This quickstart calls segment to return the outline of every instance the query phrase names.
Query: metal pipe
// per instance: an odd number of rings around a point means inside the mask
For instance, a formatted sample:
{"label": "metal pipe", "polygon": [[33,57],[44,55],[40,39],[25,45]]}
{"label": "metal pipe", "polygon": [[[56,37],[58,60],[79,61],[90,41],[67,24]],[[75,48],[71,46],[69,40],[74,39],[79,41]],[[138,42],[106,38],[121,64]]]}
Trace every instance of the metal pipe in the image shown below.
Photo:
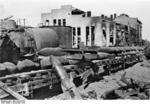
{"label": "metal pipe", "polygon": [[57,72],[61,80],[61,86],[64,93],[66,93],[66,90],[68,92],[71,98],[76,99],[81,99],[81,96],[77,90],[75,84],[73,83],[73,79],[70,77],[69,76],[62,65],[61,64],[61,63],[56,57],[51,55],[50,58],[50,60],[53,66]]}

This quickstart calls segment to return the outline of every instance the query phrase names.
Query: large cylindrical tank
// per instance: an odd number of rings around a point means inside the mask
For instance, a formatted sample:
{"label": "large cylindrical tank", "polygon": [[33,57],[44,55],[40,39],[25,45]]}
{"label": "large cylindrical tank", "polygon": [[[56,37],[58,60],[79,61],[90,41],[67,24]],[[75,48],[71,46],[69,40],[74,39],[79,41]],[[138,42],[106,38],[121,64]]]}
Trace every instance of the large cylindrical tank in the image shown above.
{"label": "large cylindrical tank", "polygon": [[24,48],[26,43],[25,39],[27,38],[24,36],[24,32],[18,32],[12,31],[14,32],[11,32],[8,34],[10,38],[15,44],[16,46],[20,48]]}
{"label": "large cylindrical tank", "polygon": [[38,50],[39,50],[43,48],[50,47],[58,47],[59,46],[59,42],[57,33],[52,29],[46,28],[28,28],[30,29],[26,29],[25,31],[27,35],[31,35],[35,41],[37,51]]}

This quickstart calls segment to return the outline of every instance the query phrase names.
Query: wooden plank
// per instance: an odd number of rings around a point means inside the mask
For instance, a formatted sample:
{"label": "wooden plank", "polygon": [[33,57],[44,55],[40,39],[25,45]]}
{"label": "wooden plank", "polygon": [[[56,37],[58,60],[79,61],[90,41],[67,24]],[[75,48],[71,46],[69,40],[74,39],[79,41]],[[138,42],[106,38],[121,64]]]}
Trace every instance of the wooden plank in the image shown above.
{"label": "wooden plank", "polygon": [[0,81],[0,88],[2,89],[14,97],[19,100],[28,100],[16,92],[14,91],[3,83],[3,82]]}
{"label": "wooden plank", "polygon": [[46,70],[41,70],[28,72],[19,73],[15,74],[7,75],[3,77],[0,77],[0,80],[2,80],[10,78],[18,77],[24,75],[22,76],[27,75],[32,75],[38,73],[42,73],[47,72],[53,70],[51,69],[44,69]]}
{"label": "wooden plank", "polygon": [[[51,72],[53,69],[41,69],[36,71],[24,72],[15,74],[7,75],[3,77],[0,77],[0,81],[1,80],[12,78],[19,77],[23,75],[23,76],[27,75],[31,75],[39,73]],[[70,65],[66,65],[63,67],[67,67],[66,68]],[[73,66],[73,65],[72,64],[72,66]],[[75,65],[74,64],[74,66],[75,66]]]}

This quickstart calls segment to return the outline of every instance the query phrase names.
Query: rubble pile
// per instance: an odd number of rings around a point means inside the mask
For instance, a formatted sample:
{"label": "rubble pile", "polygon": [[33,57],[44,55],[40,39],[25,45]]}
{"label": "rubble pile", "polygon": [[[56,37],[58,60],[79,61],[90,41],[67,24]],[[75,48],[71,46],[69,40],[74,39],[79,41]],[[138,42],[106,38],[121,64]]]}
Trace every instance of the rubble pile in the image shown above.
{"label": "rubble pile", "polygon": [[[81,95],[82,99],[94,99],[92,100],[99,99],[103,99],[103,96],[105,96],[104,94],[120,87],[121,87],[118,83],[119,80],[121,76],[122,72],[121,71],[117,73],[119,74],[113,74],[109,76],[105,76],[104,79],[97,82],[90,83],[88,86],[86,84],[81,86],[77,88]],[[62,93],[62,94],[55,96],[49,99],[53,100],[57,100],[61,99],[66,100],[70,99],[69,94],[67,95],[66,93]]]}
{"label": "rubble pile", "polygon": [[[97,82],[90,83],[88,86],[84,85],[81,86],[77,88],[79,90],[82,97],[82,99],[149,99],[150,93],[150,70],[149,65],[150,67],[150,62],[148,61],[144,61],[141,63],[139,63],[125,70],[120,71],[116,73],[112,74],[108,76],[104,76],[103,78],[104,79]],[[68,94],[68,96],[67,97],[65,93],[63,93],[59,95],[51,98],[49,98],[53,100],[56,99],[61,99],[66,100],[70,99]]]}
{"label": "rubble pile", "polygon": [[[120,87],[122,87],[117,83],[119,78],[120,77],[115,78],[111,78],[111,76],[107,76],[107,78],[105,78],[105,79],[98,82],[95,82],[90,84],[85,88],[86,85],[83,85],[77,88],[80,92],[82,99],[94,99],[92,100],[99,99],[103,99],[103,95],[104,97],[106,92],[106,95],[108,91],[109,92]],[[55,96],[49,99],[54,100],[56,99],[57,100],[61,99],[66,100],[70,99],[69,95],[66,95],[66,93],[63,93],[57,96]]]}
{"label": "rubble pile", "polygon": [[[107,96],[109,95],[116,96],[116,98],[125,99],[150,99],[150,75],[149,77],[150,73],[150,67],[149,69],[150,64],[148,60],[147,62],[146,60],[141,63],[139,63],[135,65],[134,66],[129,68],[126,70],[125,71],[121,76],[121,77],[120,81],[124,83],[125,85],[126,83],[126,85],[112,91],[107,94]],[[111,99],[107,97],[106,97],[103,99]]]}
{"label": "rubble pile", "polygon": [[130,68],[125,71],[125,75],[126,73],[125,78],[128,79],[126,80],[131,79],[137,82],[142,82],[149,83],[150,79],[150,65],[149,61],[144,61],[141,63],[139,63]]}
{"label": "rubble pile", "polygon": [[14,73],[28,72],[32,70],[36,70],[39,69],[40,65],[40,64],[27,59],[21,61],[17,61],[19,62],[16,64],[9,62],[0,63],[0,77],[3,77],[7,75],[16,74]]}

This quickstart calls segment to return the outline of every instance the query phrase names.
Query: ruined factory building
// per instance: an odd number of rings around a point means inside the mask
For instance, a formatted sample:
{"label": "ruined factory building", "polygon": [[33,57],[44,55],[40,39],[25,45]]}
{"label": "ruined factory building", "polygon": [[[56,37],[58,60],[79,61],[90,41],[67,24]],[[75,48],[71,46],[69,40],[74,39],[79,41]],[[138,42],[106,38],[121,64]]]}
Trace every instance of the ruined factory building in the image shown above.
{"label": "ruined factory building", "polygon": [[123,99],[150,99],[150,70],[149,51],[150,53],[149,43],[145,44],[142,44],[142,22],[137,18],[131,17],[126,14],[122,14],[118,16],[115,14],[108,16],[103,14],[100,16],[92,16],[91,10],[86,12],[70,5],[64,5],[57,9],[53,9],[48,13],[42,13],[41,18],[42,24],[38,27],[29,27],[20,25],[13,20],[11,20],[12,16],[2,19],[0,22],[0,99],[5,100],[15,99],[23,101],[25,100],[32,99],[62,100],[100,100]]}
{"label": "ruined factory building", "polygon": [[102,14],[101,16],[92,16],[91,10],[86,12],[84,11],[74,7],[70,5],[64,5],[60,7],[62,8],[56,9],[52,9],[51,12],[47,13],[42,13],[41,16],[42,25],[47,26],[71,26],[72,28],[72,47],[74,48],[79,46],[80,42],[82,42],[87,46],[125,46],[140,45],[142,41],[141,28],[142,30],[142,23],[136,18],[129,17],[129,16],[125,14],[120,14],[122,15],[118,16],[115,14],[109,16],[111,17],[106,16]]}

